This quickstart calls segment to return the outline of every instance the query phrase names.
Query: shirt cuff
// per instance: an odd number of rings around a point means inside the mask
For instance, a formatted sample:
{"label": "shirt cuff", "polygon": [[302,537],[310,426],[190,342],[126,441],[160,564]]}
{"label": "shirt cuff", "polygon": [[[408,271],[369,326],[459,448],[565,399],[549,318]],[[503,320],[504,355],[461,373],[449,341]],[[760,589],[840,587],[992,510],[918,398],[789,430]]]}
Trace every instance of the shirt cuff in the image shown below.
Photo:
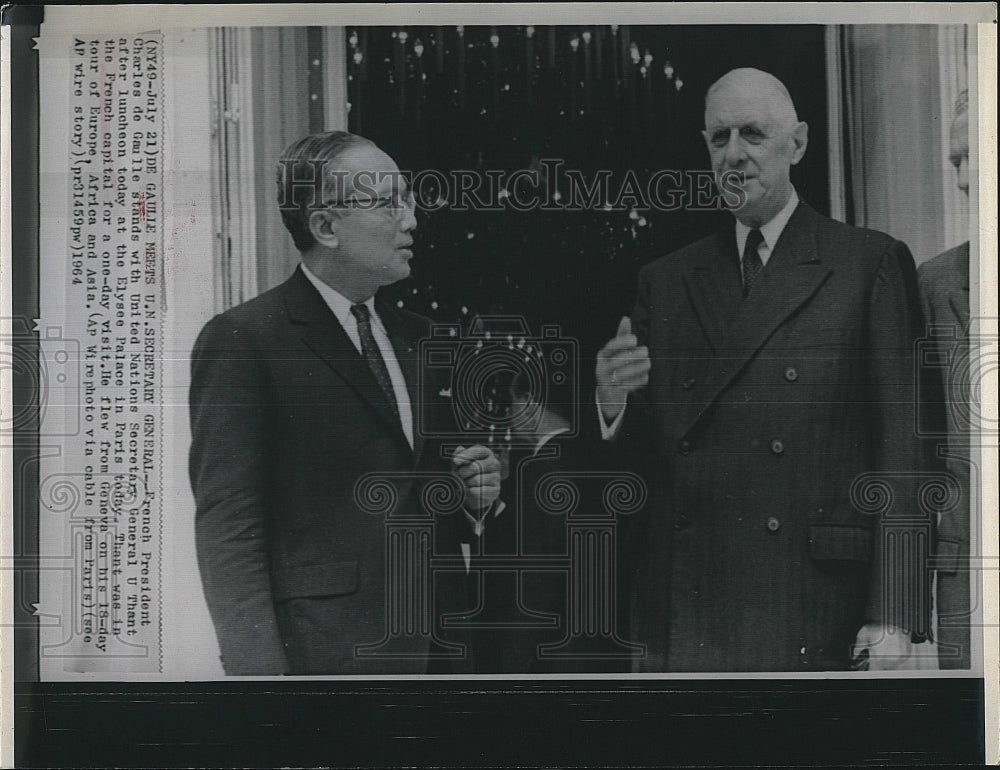
{"label": "shirt cuff", "polygon": [[479,517],[476,516],[464,508],[462,509],[465,516],[472,528],[473,532],[477,537],[481,536],[483,532],[488,519],[492,513],[492,517],[498,516],[502,513],[506,506],[504,502],[498,498],[489,506],[485,509]]}
{"label": "shirt cuff", "polygon": [[595,402],[603,440],[614,440],[618,434],[627,406],[625,405],[610,425],[608,425],[603,413],[599,399],[595,395]]}

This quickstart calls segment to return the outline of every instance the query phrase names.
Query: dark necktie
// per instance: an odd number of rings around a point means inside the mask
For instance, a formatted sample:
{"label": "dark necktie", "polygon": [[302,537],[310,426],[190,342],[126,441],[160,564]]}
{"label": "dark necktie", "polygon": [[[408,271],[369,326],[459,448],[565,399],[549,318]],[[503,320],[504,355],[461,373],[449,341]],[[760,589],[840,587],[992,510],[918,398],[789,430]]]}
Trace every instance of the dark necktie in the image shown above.
{"label": "dark necktie", "polygon": [[744,297],[748,296],[759,274],[763,267],[763,263],[757,249],[763,242],[763,237],[759,229],[754,228],[749,232],[745,245],[742,260],[743,292]]}
{"label": "dark necktie", "polygon": [[358,330],[363,354],[371,370],[397,418],[399,418],[399,410],[389,372],[373,334],[371,326],[371,320],[368,307],[362,303],[351,306],[351,311],[357,321]]}

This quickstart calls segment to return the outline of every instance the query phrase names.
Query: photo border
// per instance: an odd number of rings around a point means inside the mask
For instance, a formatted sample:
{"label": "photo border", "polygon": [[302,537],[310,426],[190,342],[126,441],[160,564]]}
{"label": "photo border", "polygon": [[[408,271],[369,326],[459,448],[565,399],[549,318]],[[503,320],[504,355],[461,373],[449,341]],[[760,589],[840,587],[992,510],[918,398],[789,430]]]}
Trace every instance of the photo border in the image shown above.
{"label": "photo border", "polygon": [[[950,733],[941,744],[941,761],[976,761],[968,746],[983,746],[979,759],[998,756],[994,732],[953,723],[952,717],[985,711],[983,728],[996,722],[997,684],[993,676],[984,680],[958,672],[915,672],[861,680],[826,674],[799,676],[742,675],[737,679],[720,680],[705,676],[649,675],[638,676],[587,675],[584,683],[575,675],[476,677],[387,678],[383,677],[262,680],[253,682],[175,683],[156,681],[104,683],[33,683],[24,681],[24,668],[13,655],[11,646],[29,644],[29,633],[4,634],[2,667],[5,695],[14,694],[15,730],[32,737],[21,745],[21,759],[37,765],[39,759],[69,756],[71,739],[81,740],[81,732],[52,724],[39,731],[38,715],[67,717],[101,702],[102,725],[133,724],[127,712],[146,700],[152,704],[147,712],[176,742],[174,760],[184,764],[180,738],[191,728],[191,715],[206,713],[212,703],[222,700],[228,713],[255,713],[259,719],[278,718],[291,742],[298,731],[294,724],[308,723],[307,706],[294,702],[298,696],[326,714],[339,714],[345,696],[368,696],[381,705],[374,714],[401,700],[427,712],[427,718],[411,718],[411,732],[440,749],[451,746],[457,755],[476,750],[467,738],[436,735],[442,724],[461,722],[442,701],[475,709],[476,695],[487,696],[479,721],[464,728],[488,742],[488,731],[499,722],[514,734],[531,727],[511,713],[510,701],[524,697],[542,704],[537,712],[552,731],[561,723],[552,713],[572,702],[587,704],[598,713],[606,743],[616,744],[611,714],[620,712],[634,729],[640,729],[647,712],[634,701],[638,693],[653,693],[654,713],[664,715],[671,724],[689,726],[689,700],[703,694],[709,698],[704,707],[709,718],[730,713],[731,702],[745,703],[749,715],[736,720],[733,745],[755,745],[760,753],[748,758],[753,762],[807,755],[794,753],[828,745],[826,740],[816,741],[825,732],[828,737],[850,734],[828,728],[839,713],[844,728],[860,729],[856,718],[882,719],[886,709],[897,708],[907,715],[915,734],[885,724],[883,749],[871,744],[874,754],[853,753],[860,761],[878,759],[878,752],[891,752],[904,745],[924,746],[925,759],[933,753],[922,740],[934,729]],[[314,18],[319,24],[414,24],[453,23],[460,16],[470,24],[501,23],[530,16],[535,23],[640,23],[701,24],[738,22],[750,10],[738,4],[641,4],[625,8],[599,4],[536,5],[515,3],[499,7],[466,4],[404,5],[345,4],[336,8],[337,19],[315,5],[191,7],[137,6],[90,7],[95,32],[154,29],[172,26],[233,26],[233,18],[248,26],[301,25]],[[38,249],[26,245],[38,223],[37,178],[37,111],[33,122],[25,117],[38,102],[38,84],[22,81],[19,89],[13,85],[25,64],[5,58],[4,145],[10,172],[4,176],[5,192],[17,192],[4,219],[4,251],[14,259],[3,266],[4,292],[0,317],[37,317]],[[850,8],[834,3],[820,3],[796,8],[780,3],[753,4],[753,19],[759,23],[762,14],[773,23],[859,23],[870,18],[880,23],[953,23],[991,18],[992,4],[926,4],[917,11],[904,5],[859,3]],[[980,231],[978,260],[981,289],[972,317],[996,319],[996,146],[972,147],[973,154],[979,153],[980,199],[972,209]],[[987,23],[979,26],[979,76],[970,78],[980,89],[971,104],[995,104],[996,27]],[[381,733],[385,726],[374,716],[363,727],[382,738],[383,754],[373,750],[371,764],[393,764],[406,761],[406,752],[394,747],[415,745],[415,741]],[[997,629],[996,582],[983,578],[989,591],[984,624],[985,671],[996,671]],[[144,750],[112,742],[99,746],[102,731],[93,721],[85,720],[94,729],[86,748],[92,758],[120,751],[118,763],[136,762]],[[761,725],[761,714],[782,713],[787,753],[768,754],[762,739],[778,737]],[[218,729],[236,729],[228,743],[236,764],[255,764],[254,756],[239,754],[237,734],[251,729],[251,721],[218,720]],[[982,494],[983,510],[997,510],[996,464],[987,464],[997,450],[984,446],[981,467],[995,475]],[[5,46],[37,33],[30,20],[4,28]],[[46,7],[47,24],[65,23],[72,32],[84,32],[69,13],[62,22],[63,7]],[[316,757],[333,748],[333,738],[314,740],[299,753]],[[995,115],[980,109],[980,136],[995,136]],[[997,522],[983,515],[982,544],[997,542]],[[621,762],[648,760],[641,747],[619,748]],[[11,570],[0,570],[5,599],[4,616],[8,623]],[[807,730],[812,738],[799,745],[788,738],[789,729]],[[187,714],[170,716],[171,704],[187,699],[192,707]],[[673,756],[681,763],[695,752],[695,745],[684,743]],[[578,763],[610,764],[609,758],[581,753]],[[28,434],[2,450],[9,456],[23,450]],[[35,132],[35,158],[12,149],[25,147]],[[854,711],[844,701],[844,693],[853,694],[863,706]],[[208,755],[217,750],[207,738],[195,744]],[[10,107],[19,110],[17,124],[9,122]],[[986,393],[981,395],[984,408],[997,402]],[[9,734],[5,726],[0,738],[7,750]],[[358,764],[368,764],[360,754],[351,755]],[[434,753],[417,756],[433,764]],[[113,31],[106,25],[109,17],[119,26]],[[21,512],[31,509],[22,496]],[[789,705],[798,698],[809,706]],[[11,394],[5,386],[4,408]],[[604,711],[599,704],[607,701],[613,704]],[[948,715],[946,731],[942,724],[944,712]],[[832,763],[851,752],[834,755]],[[735,753],[726,758],[729,763],[739,758]],[[817,679],[824,680],[823,690],[816,686]],[[926,707],[934,714],[928,721]],[[12,709],[4,708],[5,720]],[[5,538],[16,534],[5,530]]]}

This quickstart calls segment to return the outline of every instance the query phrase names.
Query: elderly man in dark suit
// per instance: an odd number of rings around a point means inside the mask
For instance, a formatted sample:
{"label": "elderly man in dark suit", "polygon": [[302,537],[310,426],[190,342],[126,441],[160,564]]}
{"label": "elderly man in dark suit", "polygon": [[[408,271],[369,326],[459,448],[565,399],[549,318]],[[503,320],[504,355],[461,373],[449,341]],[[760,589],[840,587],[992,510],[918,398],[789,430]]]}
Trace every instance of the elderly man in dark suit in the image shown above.
{"label": "elderly man in dark suit", "polygon": [[915,438],[913,345],[920,323],[914,264],[906,245],[884,234],[847,226],[822,216],[797,197],[789,171],[805,155],[808,133],[783,85],[772,74],[741,68],[724,75],[707,91],[704,135],[717,179],[736,222],[641,269],[634,312],[597,356],[597,406],[605,438],[645,459],[656,489],[643,524],[634,526],[629,551],[634,562],[629,638],[648,647],[641,668],[664,671],[794,671],[904,667],[916,653],[913,632],[925,631],[927,610],[922,580],[930,523],[917,504],[911,472],[922,468],[921,450]]}
{"label": "elderly man in dark suit", "polygon": [[[428,334],[429,320],[378,300],[376,290],[409,276],[415,220],[412,198],[394,161],[369,140],[342,131],[308,136],[288,147],[279,162],[279,202],[283,219],[303,259],[287,282],[210,320],[198,338],[192,357],[190,474],[197,505],[197,549],[205,592],[228,675],[383,673],[426,672],[434,639],[432,609],[411,583],[427,577],[430,543],[423,542],[405,565],[388,564],[385,517],[372,514],[357,486],[368,473],[378,473],[394,482],[395,515],[420,517],[420,480],[430,474],[453,473],[460,481],[466,507],[478,515],[499,493],[499,463],[486,447],[457,448],[449,463],[436,443],[426,441],[416,416],[434,409],[417,409],[418,382],[417,342]],[[390,612],[407,639],[402,654],[378,655]],[[424,602],[418,606],[387,607],[386,584],[391,577],[410,581],[397,599]]]}
{"label": "elderly man in dark suit", "polygon": [[[964,566],[970,552],[970,419],[968,398],[973,390],[967,386],[971,374],[966,366],[947,371],[947,376],[931,383],[930,405],[937,407],[935,432],[948,437],[941,450],[947,470],[957,479],[961,492],[961,500],[957,506],[942,516],[938,526],[937,553],[939,560],[937,575],[937,636],[940,665],[942,669],[968,669],[970,665],[970,574]],[[933,329],[945,358],[965,365],[970,359],[968,355],[970,314],[969,295],[969,267],[970,243],[966,241],[921,265],[918,271],[921,298],[928,328]],[[968,93],[963,91],[956,103],[956,113],[950,129],[950,158],[956,170],[958,187],[967,195],[969,190],[969,142]]]}

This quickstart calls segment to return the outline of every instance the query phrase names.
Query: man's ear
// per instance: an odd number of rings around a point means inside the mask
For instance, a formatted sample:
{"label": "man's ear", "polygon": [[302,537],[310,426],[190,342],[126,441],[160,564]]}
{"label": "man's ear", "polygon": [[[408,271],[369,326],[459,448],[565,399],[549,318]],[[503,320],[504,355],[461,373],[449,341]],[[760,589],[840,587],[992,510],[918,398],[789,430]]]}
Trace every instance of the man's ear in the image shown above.
{"label": "man's ear", "polygon": [[309,225],[310,231],[317,243],[328,248],[335,248],[338,246],[337,221],[334,212],[327,210],[318,210],[312,212],[309,217]]}
{"label": "man's ear", "polygon": [[808,142],[808,127],[807,123],[800,121],[794,128],[792,132],[792,138],[795,145],[791,161],[792,165],[796,164],[801,160],[805,153]]}

